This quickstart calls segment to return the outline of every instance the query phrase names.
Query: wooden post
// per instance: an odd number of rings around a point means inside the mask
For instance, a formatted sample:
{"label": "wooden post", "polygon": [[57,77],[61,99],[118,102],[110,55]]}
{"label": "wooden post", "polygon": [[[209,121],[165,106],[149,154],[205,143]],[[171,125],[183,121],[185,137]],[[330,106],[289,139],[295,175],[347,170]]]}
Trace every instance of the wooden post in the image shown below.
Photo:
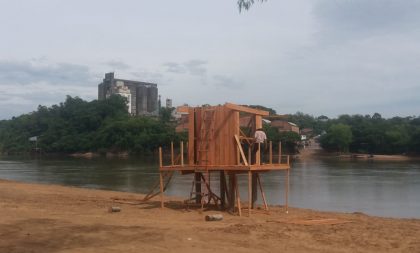
{"label": "wooden post", "polygon": [[196,157],[195,152],[195,126],[196,128],[195,119],[195,113],[193,108],[189,108],[188,111],[189,115],[188,116],[188,163],[190,166],[194,165]]}
{"label": "wooden post", "polygon": [[247,160],[244,154],[244,152],[241,145],[238,135],[234,135],[237,145],[237,149],[239,150],[240,155],[242,158],[244,165],[247,166],[249,165]]}
{"label": "wooden post", "polygon": [[237,160],[237,165],[240,165],[240,154],[239,147],[236,147],[236,152],[237,150],[236,154]]}
{"label": "wooden post", "polygon": [[288,197],[289,185],[289,181],[290,169],[291,168],[287,169],[286,182],[285,198],[285,201],[286,213],[288,213]]}
{"label": "wooden post", "polygon": [[173,142],[171,142],[171,165],[174,165],[174,149]]}
{"label": "wooden post", "polygon": [[261,153],[260,151],[261,143],[258,143],[258,149],[256,153],[256,164],[259,165],[261,164],[261,159],[260,155]]}
{"label": "wooden post", "polygon": [[261,193],[264,205],[265,210],[268,211],[268,207],[265,196],[265,193],[262,186],[261,180],[259,174],[257,174],[257,178]]}
{"label": "wooden post", "polygon": [[256,208],[255,207],[256,202],[258,198],[258,192],[257,181],[257,177],[258,173],[252,173],[252,209]]}
{"label": "wooden post", "polygon": [[281,148],[282,150],[281,145],[281,140],[279,143],[279,148],[278,153],[279,151],[278,156],[278,163],[281,164],[281,159],[282,154],[281,150],[282,152]]}
{"label": "wooden post", "polygon": [[235,211],[236,193],[235,182],[235,176],[232,172],[230,175],[229,173],[229,197],[228,195],[229,201],[229,209],[233,214]]}
{"label": "wooden post", "polygon": [[161,200],[161,208],[164,208],[164,195],[163,190],[164,192],[163,185],[163,177],[162,172],[158,173],[160,174],[160,184]]}
{"label": "wooden post", "polygon": [[226,179],[224,171],[220,171],[220,177],[219,175],[220,183],[220,191],[221,205],[223,209],[226,205]]}
{"label": "wooden post", "polygon": [[287,159],[287,165],[291,164],[289,163],[290,161],[290,156],[288,154]]}
{"label": "wooden post", "polygon": [[194,182],[195,186],[194,186],[196,194],[195,196],[196,204],[200,204],[202,200],[202,196],[201,193],[202,189],[201,184],[202,173],[200,173],[196,172],[194,176]]}
{"label": "wooden post", "polygon": [[162,171],[161,171],[163,163],[162,160],[162,149],[163,148],[159,147],[159,165],[160,185],[161,201],[161,208],[164,208],[164,195],[163,190],[164,192],[163,185],[163,178]]}
{"label": "wooden post", "polygon": [[251,165],[252,165],[252,160],[251,157],[252,159],[252,154],[251,147],[252,146],[248,145],[248,164]]}
{"label": "wooden post", "polygon": [[252,200],[252,172],[250,171],[248,171],[248,214],[249,218],[251,216]]}
{"label": "wooden post", "polygon": [[272,164],[272,141],[270,141],[269,144],[269,163]]}
{"label": "wooden post", "polygon": [[[258,191],[256,177],[257,173],[252,173],[252,208],[253,210],[255,207],[255,205],[258,198]],[[250,145],[248,149],[249,159],[249,164],[253,163],[252,162],[251,157],[252,159],[252,149]],[[255,157],[255,161],[256,163],[256,159]]]}
{"label": "wooden post", "polygon": [[181,141],[180,146],[180,156],[181,154],[180,158],[181,162],[181,166],[184,166],[184,148],[183,141]]}
{"label": "wooden post", "polygon": [[233,174],[234,178],[235,186],[236,199],[238,210],[239,215],[240,217],[242,213],[241,212],[240,194],[239,193],[239,186],[238,186],[236,174]]}

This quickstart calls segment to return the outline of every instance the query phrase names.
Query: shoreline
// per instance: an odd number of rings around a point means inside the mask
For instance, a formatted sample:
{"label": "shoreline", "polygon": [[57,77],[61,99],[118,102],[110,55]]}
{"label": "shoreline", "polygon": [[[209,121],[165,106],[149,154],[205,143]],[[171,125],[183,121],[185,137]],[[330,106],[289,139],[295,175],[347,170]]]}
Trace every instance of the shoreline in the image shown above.
{"label": "shoreline", "polygon": [[311,141],[309,146],[303,149],[300,149],[300,153],[296,155],[297,158],[302,159],[328,158],[342,160],[353,160],[382,161],[404,161],[402,162],[411,161],[420,161],[420,156],[395,155],[373,154],[354,153],[342,154],[331,152],[324,151],[318,144],[313,141]]}
{"label": "shoreline", "polygon": [[[166,197],[166,206],[162,211],[158,198],[145,202],[141,202],[143,194],[81,188],[56,185],[25,183],[0,179],[0,206],[2,213],[0,220],[0,252],[26,252],[30,249],[34,252],[208,252],[276,252],[280,251],[293,252],[360,252],[403,251],[414,252],[420,250],[420,219],[386,218],[371,216],[359,213],[344,213],[317,211],[290,207],[287,215],[282,206],[270,206],[270,212],[259,209],[252,211],[251,217],[233,215],[215,210],[186,209],[178,197]],[[224,220],[216,222],[204,222],[205,214],[223,214]],[[122,212],[111,213],[107,210],[113,206],[118,206]]]}

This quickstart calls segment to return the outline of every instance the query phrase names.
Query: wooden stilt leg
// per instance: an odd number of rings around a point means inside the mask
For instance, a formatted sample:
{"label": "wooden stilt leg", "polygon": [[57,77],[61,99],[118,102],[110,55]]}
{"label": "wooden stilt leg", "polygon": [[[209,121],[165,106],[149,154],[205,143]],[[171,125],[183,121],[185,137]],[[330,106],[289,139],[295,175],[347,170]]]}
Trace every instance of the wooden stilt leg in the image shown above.
{"label": "wooden stilt leg", "polygon": [[240,198],[239,189],[237,181],[237,179],[236,175],[232,175],[234,176],[235,187],[234,185],[236,194],[236,199],[238,210],[239,216],[241,216],[242,215],[241,211],[241,207]]}
{"label": "wooden stilt leg", "polygon": [[281,140],[279,143],[278,158],[278,163],[281,164],[281,155],[282,157],[281,150]]}
{"label": "wooden stilt leg", "polygon": [[223,208],[225,207],[226,199],[226,180],[224,171],[220,171],[219,175],[220,189],[221,207]]}
{"label": "wooden stilt leg", "polygon": [[231,204],[230,202],[231,202],[230,194],[230,189],[227,182],[228,181],[226,172],[224,171],[220,172],[223,173],[223,182],[220,183],[223,183],[224,187],[223,187],[225,191],[225,207],[229,208]]}
{"label": "wooden stilt leg", "polygon": [[201,199],[202,197],[201,193],[202,189],[201,184],[201,173],[195,173],[194,177],[195,191],[196,194],[195,195],[196,204],[201,204]]}
{"label": "wooden stilt leg", "polygon": [[257,178],[258,184],[259,185],[262,197],[265,210],[268,211],[268,207],[265,196],[265,193],[262,186],[261,180],[259,174],[257,174]]}
{"label": "wooden stilt leg", "polygon": [[229,192],[228,196],[229,202],[229,209],[233,214],[235,211],[236,193],[235,182],[234,174],[229,174]]}
{"label": "wooden stilt leg", "polygon": [[164,208],[164,195],[163,191],[164,193],[163,189],[164,191],[163,186],[163,177],[162,172],[158,173],[160,174],[160,184],[161,200],[161,208]]}
{"label": "wooden stilt leg", "polygon": [[252,154],[251,147],[249,144],[248,149],[248,164],[251,165],[252,165]]}
{"label": "wooden stilt leg", "polygon": [[164,208],[164,190],[163,181],[163,177],[161,169],[163,165],[162,154],[162,149],[163,148],[159,147],[159,167],[160,173],[159,171],[160,179],[160,185],[161,201],[161,208]]}
{"label": "wooden stilt leg", "polygon": [[248,216],[252,215],[251,214],[252,202],[252,172],[250,171],[248,171]]}
{"label": "wooden stilt leg", "polygon": [[171,165],[174,165],[174,146],[172,141],[171,144]]}
{"label": "wooden stilt leg", "polygon": [[258,198],[258,193],[257,180],[256,175],[259,173],[252,173],[252,209],[254,209],[256,205],[256,202]]}
{"label": "wooden stilt leg", "polygon": [[183,141],[181,141],[180,146],[180,154],[181,166],[184,166],[184,148]]}
{"label": "wooden stilt leg", "polygon": [[287,169],[286,181],[285,188],[286,186],[285,195],[285,201],[286,213],[288,213],[288,197],[289,185],[289,181],[290,169]]}
{"label": "wooden stilt leg", "polygon": [[256,163],[257,165],[261,165],[261,143],[258,143],[258,147],[257,147],[258,149],[256,155]]}

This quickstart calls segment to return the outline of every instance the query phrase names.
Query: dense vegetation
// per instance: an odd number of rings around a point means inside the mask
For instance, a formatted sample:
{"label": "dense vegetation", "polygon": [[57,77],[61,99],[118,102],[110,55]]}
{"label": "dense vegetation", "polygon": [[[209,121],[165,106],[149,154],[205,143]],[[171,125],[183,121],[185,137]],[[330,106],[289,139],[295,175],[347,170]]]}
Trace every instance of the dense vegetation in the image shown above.
{"label": "dense vegetation", "polygon": [[140,117],[132,117],[128,115],[124,98],[117,96],[113,96],[109,99],[101,101],[96,100],[88,102],[76,97],[75,98],[68,96],[64,103],[50,107],[39,106],[37,111],[7,120],[0,121],[0,152],[13,153],[27,152],[34,148],[35,143],[29,141],[29,137],[38,136],[38,147],[43,151],[49,153],[64,153],[93,151],[100,152],[110,151],[115,152],[123,151],[138,152],[149,152],[155,150],[158,146],[167,144],[172,140],[179,140],[180,136],[175,133],[175,126],[168,121],[168,112],[164,111],[160,118]]}
{"label": "dense vegetation", "polygon": [[290,154],[293,154],[297,152],[298,147],[297,145],[301,138],[299,134],[298,133],[289,131],[285,132],[279,132],[277,128],[272,127],[268,124],[264,124],[263,130],[264,130],[267,136],[267,139],[273,142],[273,145],[276,150],[278,147],[278,143],[281,142],[283,152]]}
{"label": "dense vegetation", "polygon": [[[396,117],[389,119],[382,118],[380,114],[376,113],[372,116],[368,115],[355,115],[351,116],[347,115],[343,115],[335,119],[327,121],[327,134],[323,135],[321,139],[322,147],[328,150],[343,151],[347,149],[351,152],[357,152],[375,154],[415,154],[420,153],[420,117]],[[350,138],[342,133],[337,133],[337,127],[342,128],[346,126],[351,129],[351,134]],[[338,142],[331,141],[331,137],[335,131],[335,134],[342,143],[341,147],[337,146]],[[344,143],[342,139],[348,139]]]}
{"label": "dense vegetation", "polygon": [[349,152],[375,154],[420,154],[420,117],[395,117],[388,119],[383,118],[380,114],[376,113],[372,115],[342,115],[335,119],[330,119],[325,116],[316,117],[298,112],[298,113],[287,116],[287,120],[296,123],[301,129],[306,128],[312,128],[314,131],[314,135],[321,135],[320,141],[323,148],[329,151]]}
{"label": "dense vegetation", "polygon": [[[44,152],[51,153],[96,152],[115,152],[126,151],[136,153],[152,152],[159,146],[167,146],[171,140],[176,142],[186,139],[186,134],[180,135],[175,133],[175,123],[171,118],[172,109],[161,108],[159,117],[133,117],[128,115],[125,99],[117,95],[102,101],[95,100],[88,102],[76,97],[68,96],[65,102],[49,107],[39,106],[37,111],[7,120],[0,121],[0,153],[19,153],[32,151],[35,146],[35,142],[28,141],[30,137],[38,136],[37,146]],[[351,152],[375,154],[420,154],[420,117],[396,117],[389,119],[382,118],[380,114],[368,115],[342,115],[335,119],[330,119],[325,116],[316,117],[299,112],[298,113],[284,116],[285,120],[295,123],[302,129],[307,128],[313,129],[313,136],[320,136],[321,146],[328,151]],[[293,132],[280,132],[268,125],[263,125],[268,137],[276,145],[281,140],[285,152],[294,152],[301,136]],[[271,116],[276,113],[273,109],[255,105],[251,107],[270,111]]]}

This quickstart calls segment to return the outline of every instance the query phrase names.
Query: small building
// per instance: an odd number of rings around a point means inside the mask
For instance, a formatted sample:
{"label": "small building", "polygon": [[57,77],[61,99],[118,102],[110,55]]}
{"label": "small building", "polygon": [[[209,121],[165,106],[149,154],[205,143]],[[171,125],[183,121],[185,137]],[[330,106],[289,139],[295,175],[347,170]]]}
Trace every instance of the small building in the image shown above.
{"label": "small building", "polygon": [[300,134],[303,135],[308,136],[312,136],[313,134],[313,129],[311,128],[304,128],[300,130]]}
{"label": "small building", "polygon": [[173,107],[172,103],[172,99],[167,98],[166,101],[166,108],[172,108]]}
{"label": "small building", "polygon": [[179,116],[177,119],[176,117],[177,123],[175,130],[178,133],[185,132],[189,131],[188,130],[189,117],[188,114],[179,114]]}
{"label": "small building", "polygon": [[275,120],[271,122],[271,126],[278,129],[279,132],[285,132],[289,131],[298,133],[299,135],[299,127],[295,124],[294,123],[282,120]]}

